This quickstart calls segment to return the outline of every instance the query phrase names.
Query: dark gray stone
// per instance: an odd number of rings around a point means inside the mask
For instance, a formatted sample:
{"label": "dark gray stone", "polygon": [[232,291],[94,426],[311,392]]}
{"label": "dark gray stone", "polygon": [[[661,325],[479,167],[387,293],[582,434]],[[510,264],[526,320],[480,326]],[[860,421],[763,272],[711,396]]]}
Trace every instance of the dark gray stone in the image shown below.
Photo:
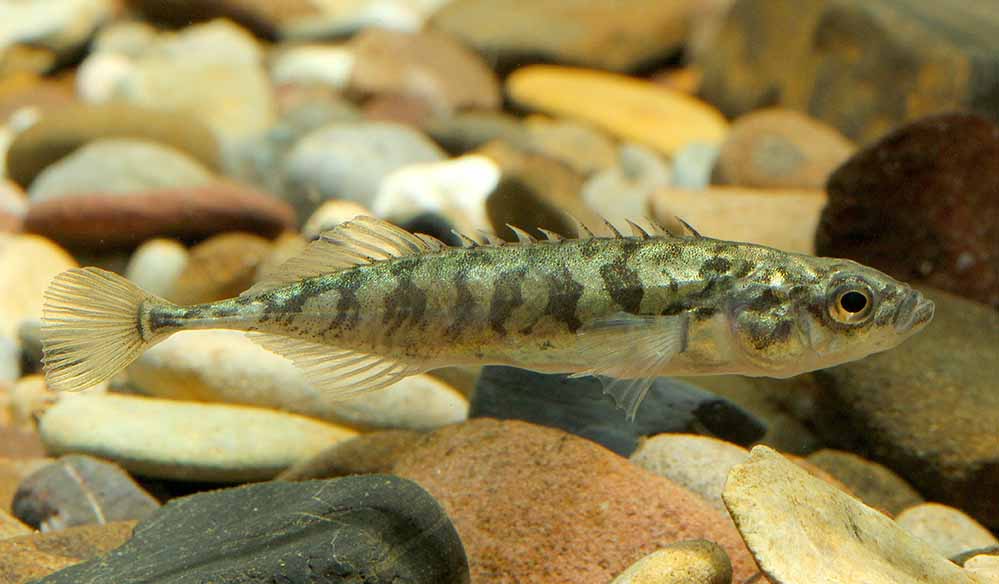
{"label": "dark gray stone", "polygon": [[510,367],[488,366],[483,368],[471,403],[470,416],[520,420],[561,429],[594,441],[623,456],[629,456],[636,448],[641,437],[670,432],[707,433],[737,444],[748,445],[762,437],[767,429],[765,423],[737,405],[685,382],[667,378],[658,378],[639,408],[635,421],[628,421],[623,410],[617,408],[612,398],[604,393],[600,382],[596,377],[571,378],[563,374],[544,374]]}
{"label": "dark gray stone", "polygon": [[391,475],[371,475],[295,483],[276,481],[254,484],[172,500],[151,518],[137,525],[131,541],[102,557],[61,570],[38,582],[42,584],[202,584],[209,582],[232,584],[344,584],[351,583],[464,584],[470,582],[467,559],[456,530],[438,503],[416,483]]}

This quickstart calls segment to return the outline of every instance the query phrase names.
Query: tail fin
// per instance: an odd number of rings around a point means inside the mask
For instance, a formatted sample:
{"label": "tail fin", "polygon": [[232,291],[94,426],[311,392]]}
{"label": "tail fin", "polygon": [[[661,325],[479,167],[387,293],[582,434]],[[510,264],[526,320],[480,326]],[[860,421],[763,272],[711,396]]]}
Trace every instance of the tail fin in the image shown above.
{"label": "tail fin", "polygon": [[140,317],[140,310],[144,302],[155,297],[143,291],[122,276],[96,268],[70,269],[56,276],[45,293],[41,334],[44,367],[48,386],[54,390],[75,391],[85,389],[108,379],[134,361],[153,342],[152,335],[145,332]]}

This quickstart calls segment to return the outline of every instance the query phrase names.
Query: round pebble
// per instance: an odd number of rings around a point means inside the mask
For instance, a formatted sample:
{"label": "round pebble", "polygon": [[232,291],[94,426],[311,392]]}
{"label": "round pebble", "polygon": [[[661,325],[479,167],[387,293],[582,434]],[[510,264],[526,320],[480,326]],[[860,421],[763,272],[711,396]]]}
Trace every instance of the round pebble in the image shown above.
{"label": "round pebble", "polygon": [[52,278],[63,271],[77,266],[76,261],[65,251],[50,240],[34,235],[12,235],[0,233],[0,282],[4,282],[3,292],[0,296],[0,338],[14,338],[17,333],[17,328],[22,320],[30,318],[40,318],[42,313],[43,293]]}
{"label": "round pebble", "polygon": [[137,248],[130,258],[124,274],[133,282],[145,290],[160,297],[165,297],[171,292],[178,277],[184,270],[189,260],[189,253],[186,247],[174,240],[158,238],[147,241]]}
{"label": "round pebble", "polygon": [[691,540],[673,544],[646,556],[635,563],[613,580],[610,584],[732,584],[732,564],[724,549],[712,542],[705,540]]}

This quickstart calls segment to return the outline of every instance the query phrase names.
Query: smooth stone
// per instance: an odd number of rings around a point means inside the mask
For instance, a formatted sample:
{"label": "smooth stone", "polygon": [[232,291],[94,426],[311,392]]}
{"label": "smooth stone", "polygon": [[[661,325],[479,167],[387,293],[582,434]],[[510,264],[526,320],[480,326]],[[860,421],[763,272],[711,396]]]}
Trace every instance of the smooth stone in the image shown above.
{"label": "smooth stone", "polygon": [[178,277],[184,272],[189,260],[189,251],[185,246],[176,240],[161,238],[155,238],[147,241],[140,245],[131,255],[125,272],[126,277],[144,290],[161,297],[165,297],[171,292]]}
{"label": "smooth stone", "polygon": [[336,124],[317,129],[304,137],[290,150],[284,161],[284,173],[289,201],[297,208],[300,217],[305,218],[321,203],[329,199],[345,199],[370,207],[381,182],[389,173],[410,164],[436,162],[445,159],[443,151],[418,131],[398,124],[370,122]]}
{"label": "smooth stone", "polygon": [[290,361],[259,346],[240,331],[181,331],[147,351],[127,369],[130,381],[144,392],[157,397],[204,402],[236,403],[286,411],[364,430],[387,428],[426,430],[462,421],[467,417],[468,404],[461,394],[449,386],[426,375],[410,376],[383,390],[368,393],[353,399],[339,401],[310,385],[301,372]]}
{"label": "smooth stone", "polygon": [[7,384],[8,385],[15,383],[21,375],[21,350],[15,338],[0,337],[0,386]]}
{"label": "smooth stone", "polygon": [[795,253],[815,254],[814,233],[828,198],[822,190],[757,190],[728,187],[714,187],[704,190],[689,190],[670,187],[656,191],[650,198],[650,210],[654,218],[664,223],[671,223],[676,216],[680,216],[704,235],[724,240],[756,243]]}
{"label": "smooth stone", "polygon": [[958,509],[936,503],[922,503],[909,508],[898,515],[896,520],[899,525],[913,535],[928,543],[942,555],[948,557],[953,557],[969,550],[999,545],[999,539],[983,526],[972,518]]}
{"label": "smooth stone", "polygon": [[631,232],[626,220],[636,221],[647,215],[648,199],[651,193],[670,184],[670,170],[666,163],[658,153],[637,144],[623,144],[617,150],[616,161],[613,166],[591,176],[582,187],[581,196],[586,203],[603,217],[610,221],[623,233]]}
{"label": "smooth stone", "polygon": [[54,3],[41,0],[0,3],[0,55],[18,44],[45,48],[52,51],[58,60],[66,60],[84,46],[98,28],[114,14],[115,6],[111,0],[70,0]]}
{"label": "smooth stone", "polygon": [[411,32],[415,32],[422,29],[430,16],[451,0],[383,0],[375,2],[368,0],[343,0],[336,2],[308,2],[309,10],[290,15],[282,20],[278,29],[278,37],[287,41],[315,41],[348,36],[370,28],[379,28]]}
{"label": "smooth stone", "polygon": [[374,214],[365,207],[352,201],[334,200],[329,200],[318,207],[308,218],[301,229],[302,235],[309,240],[314,240],[322,233],[330,230],[341,224],[358,216],[370,216]]}
{"label": "smooth stone", "polygon": [[131,537],[135,522],[129,521],[98,525],[79,526],[48,533],[34,533],[0,540],[0,572],[6,584],[28,584],[69,566],[94,558],[123,544]]}
{"label": "smooth stone", "polygon": [[612,581],[611,584],[732,584],[732,565],[724,549],[712,542],[705,540],[692,540],[669,545],[640,559]]}
{"label": "smooth stone", "polygon": [[720,147],[716,144],[692,142],[675,153],[672,162],[672,186],[680,189],[699,190],[704,189],[710,185],[712,172],[720,153]]}
{"label": "smooth stone", "polygon": [[353,48],[340,45],[302,45],[289,47],[281,50],[274,56],[270,66],[270,78],[277,84],[324,85],[338,91],[346,90],[349,85],[356,60]]}
{"label": "smooth stone", "polygon": [[15,338],[20,321],[30,318],[40,318],[42,314],[43,294],[52,278],[63,271],[77,266],[76,261],[65,251],[50,240],[34,235],[20,235],[0,234],[0,282],[5,282],[4,291],[0,298],[0,338]]}
{"label": "smooth stone", "polygon": [[432,30],[415,32],[370,28],[362,31],[351,39],[347,46],[353,52],[354,60],[349,79],[349,89],[364,95],[391,95],[414,96],[427,101],[439,112],[453,111],[465,108],[483,110],[498,109],[501,103],[499,83],[494,72],[478,54],[448,35]]}
{"label": "smooth stone", "polygon": [[390,473],[400,457],[422,437],[422,433],[409,430],[385,430],[360,435],[338,443],[311,458],[297,463],[277,476],[276,480],[300,481],[304,480],[337,478],[343,476],[386,473]]}
{"label": "smooth stone", "polygon": [[166,298],[178,304],[188,305],[212,302],[237,296],[252,285],[259,267],[272,251],[272,242],[257,235],[240,232],[230,232],[213,236],[191,248],[184,268],[177,276]]}
{"label": "smooth stone", "polygon": [[498,164],[486,156],[475,154],[470,154],[444,161],[409,165],[396,170],[385,177],[372,201],[372,210],[376,216],[400,225],[430,213],[443,216],[460,231],[467,233],[492,229],[486,211],[486,201],[498,186],[501,176],[501,170]]}
{"label": "smooth stone", "polygon": [[804,582],[864,582],[870,584],[976,584],[961,568],[951,563],[926,544],[911,535],[886,516],[807,472],[766,446],[756,446],[751,452],[749,460],[732,469],[722,496],[743,538],[767,577],[776,584],[798,584]]}
{"label": "smooth stone", "polygon": [[995,379],[999,377],[999,315],[994,308],[925,287],[920,290],[935,303],[935,316],[926,329],[893,350],[813,374],[822,389],[814,423],[830,444],[847,450],[867,453],[872,460],[883,463],[907,480],[928,499],[957,507],[989,527],[999,527],[999,499],[982,496],[982,484],[999,484],[999,440],[995,440],[995,428],[999,427],[999,392],[995,392]]}
{"label": "smooth stone", "polygon": [[632,141],[648,146],[669,157],[691,142],[720,143],[729,129],[726,119],[710,105],[697,99],[644,80],[596,71],[541,65],[534,65],[518,69],[506,79],[506,91],[513,100],[522,106],[543,111],[552,115],[572,118],[592,124],[623,140]]}
{"label": "smooth stone", "polygon": [[999,126],[989,119],[969,113],[955,113],[929,117],[900,128],[856,153],[830,177],[828,187],[829,199],[816,234],[816,250],[823,255],[849,258],[882,270],[904,281],[915,280],[999,308],[999,197],[999,171],[994,172],[992,163],[999,154]]}
{"label": "smooth stone", "polygon": [[530,136],[525,126],[520,119],[508,113],[491,111],[483,112],[469,111],[467,112],[457,112],[447,116],[436,117],[426,122],[423,127],[424,131],[449,153],[456,156],[469,153],[495,140],[505,142],[521,148],[528,148],[530,144]]}
{"label": "smooth stone", "polygon": [[159,189],[133,192],[123,195],[98,192],[75,195],[32,204],[24,223],[26,231],[42,234],[76,250],[96,249],[106,253],[117,249],[130,249],[154,237],[171,237],[186,241],[198,241],[220,232],[243,231],[272,238],[296,225],[294,210],[285,202],[248,186],[229,182],[216,182],[200,187]]}
{"label": "smooth stone", "polygon": [[37,417],[53,404],[64,399],[72,399],[80,395],[105,393],[110,385],[106,381],[78,392],[57,392],[49,389],[43,375],[39,373],[26,375],[20,378],[10,390],[8,407],[12,426],[36,433],[36,423]]}
{"label": "smooth stone", "polygon": [[673,433],[656,435],[642,441],[636,450],[630,456],[631,461],[641,467],[687,488],[703,497],[721,512],[726,511],[721,495],[728,475],[732,468],[746,461],[750,452],[741,446],[706,436]]}
{"label": "smooth stone", "polygon": [[269,479],[296,462],[311,457],[331,444],[355,435],[354,431],[292,414],[245,406],[207,404],[109,394],[79,396],[74,399],[60,401],[42,415],[39,425],[42,440],[50,454],[82,453],[113,461],[136,475],[179,480],[219,482],[240,482]]}
{"label": "smooth stone", "polygon": [[756,572],[751,558],[727,518],[693,493],[636,466],[592,442],[561,431],[517,421],[478,419],[434,431],[402,456],[393,472],[418,482],[439,500],[456,526],[470,559],[472,578],[492,581],[605,583],[645,555],[669,544],[700,537],[718,543],[730,556],[736,577],[743,579]]}
{"label": "smooth stone", "polygon": [[852,453],[831,449],[824,449],[813,453],[806,457],[808,461],[829,473],[844,483],[866,504],[891,516],[896,516],[905,509],[923,503],[923,498],[908,482],[886,467]]}
{"label": "smooth stone", "polygon": [[587,124],[535,115],[527,118],[524,124],[528,137],[527,150],[545,155],[563,162],[576,172],[585,176],[613,168],[619,161],[619,152],[613,140],[603,132]]}
{"label": "smooth stone", "polygon": [[755,188],[823,189],[828,178],[855,150],[856,146],[836,129],[797,111],[776,108],[754,111],[735,120],[723,144],[713,174],[713,183]]}
{"label": "smooth stone", "polygon": [[[139,524],[130,540],[114,551],[41,580],[38,584],[71,584],[100,581],[193,584],[197,582],[238,582],[247,584],[337,582],[440,584],[468,584],[468,563],[457,533],[438,503],[415,483],[385,474],[298,483],[275,481],[192,495],[172,500],[151,518]],[[164,556],[163,549],[173,550]]]}
{"label": "smooth stone", "polygon": [[[27,212],[28,206],[28,198],[18,184],[1,177],[4,173],[3,162],[3,146],[0,144],[0,233],[7,232],[15,233],[21,230],[24,216]],[[1,135],[4,130],[0,130]],[[0,137],[0,142],[4,139]]]}
{"label": "smooth stone", "polygon": [[[7,156],[8,175],[22,185],[29,186],[44,169],[92,141],[115,138],[137,139],[164,145],[186,154],[209,169],[218,169],[220,164],[218,143],[213,133],[199,119],[176,112],[162,112],[119,104],[102,105],[78,105],[44,113],[37,122],[18,134],[11,144]],[[167,167],[163,173],[187,171],[186,164],[177,168]],[[160,170],[154,166],[146,171]],[[140,158],[136,163],[147,162]],[[142,156],[140,151],[132,156]]]}
{"label": "smooth stone", "polygon": [[704,429],[741,444],[750,444],[762,436],[765,425],[741,408],[687,383],[667,378],[658,378],[639,408],[634,422],[626,420],[624,412],[615,405],[613,398],[604,394],[600,381],[593,377],[573,378],[560,374],[545,374],[504,366],[485,366],[482,371],[472,398],[470,417],[520,420],[560,429],[593,441],[623,456],[631,455],[639,445],[642,437],[671,432],[691,432]]}
{"label": "smooth stone", "polygon": [[9,513],[12,509],[12,501],[17,490],[22,481],[36,471],[50,464],[54,460],[47,458],[9,458],[6,453],[0,452],[0,509]]}
{"label": "smooth stone", "polygon": [[133,138],[105,138],[92,141],[45,168],[30,185],[29,193],[31,204],[96,192],[117,195],[124,195],[139,191],[175,188],[200,187],[215,181],[211,172],[192,157],[167,145]]}
{"label": "smooth stone", "polygon": [[682,0],[667,0],[651,3],[640,0],[593,0],[567,3],[561,0],[521,0],[504,3],[502,10],[489,0],[452,0],[433,15],[431,26],[453,35],[482,53],[502,72],[524,62],[555,62],[622,71],[630,71],[654,61],[664,60],[682,47],[689,29],[688,23],[696,3]]}
{"label": "smooth stone", "polygon": [[435,115],[436,106],[427,99],[413,95],[384,94],[372,96],[364,102],[362,109],[362,116],[366,121],[377,122],[395,123],[416,128],[420,128],[428,123]]}
{"label": "smooth stone", "polygon": [[103,524],[117,521],[140,520],[149,516],[159,508],[159,502],[143,489],[120,466],[85,455],[67,455],[38,470],[23,480],[13,498],[12,509],[15,515],[26,524],[44,532],[61,530],[70,527],[89,524]]}

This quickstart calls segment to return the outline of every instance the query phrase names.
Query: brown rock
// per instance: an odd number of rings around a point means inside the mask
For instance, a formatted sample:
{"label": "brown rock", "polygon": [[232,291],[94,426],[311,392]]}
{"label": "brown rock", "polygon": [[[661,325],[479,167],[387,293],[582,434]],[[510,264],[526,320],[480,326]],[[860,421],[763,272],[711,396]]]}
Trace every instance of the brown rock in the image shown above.
{"label": "brown rock", "polygon": [[923,497],[903,479],[888,468],[852,453],[831,449],[824,449],[809,455],[807,460],[816,466],[823,469],[847,485],[854,494],[867,504],[891,516],[896,515],[908,507],[922,503]]}
{"label": "brown rock", "polygon": [[854,145],[835,129],[805,115],[791,110],[774,108],[750,113],[736,120],[722,146],[713,173],[713,181],[718,184],[728,184],[745,187],[823,189],[829,176],[854,150]]}
{"label": "brown rock", "polygon": [[246,233],[235,232],[216,235],[191,248],[187,264],[176,280],[167,298],[180,304],[196,304],[210,302],[236,296],[253,284],[258,268],[272,251],[272,243],[261,237]]}
{"label": "brown rock", "polygon": [[276,37],[280,23],[304,16],[311,15],[317,12],[316,3],[309,0],[284,0],[277,2],[270,0],[172,0],[167,5],[158,0],[127,0],[128,4],[144,13],[149,18],[176,26],[188,26],[193,21],[211,20],[217,18],[227,18],[234,21],[260,35],[270,38]]}
{"label": "brown rock", "polygon": [[764,106],[777,105],[803,111],[839,129],[851,139],[865,143],[903,122],[954,109],[973,109],[999,117],[999,105],[994,98],[999,85],[999,17],[993,5],[976,0],[937,3],[912,0],[812,0],[790,3],[761,0],[745,0],[734,3],[720,32],[697,59],[705,72],[701,94],[732,118]]}
{"label": "brown rock", "polygon": [[978,115],[957,113],[928,118],[903,127],[859,152],[834,173],[828,182],[829,204],[823,212],[816,238],[816,248],[820,254],[851,258],[880,269],[902,280],[920,279],[931,285],[999,308],[999,172],[994,170],[999,151],[999,127]]}
{"label": "brown rock", "polygon": [[12,500],[22,480],[37,470],[51,463],[53,459],[45,458],[8,458],[0,455],[0,510],[8,511],[12,509]]}
{"label": "brown rock", "polygon": [[207,186],[184,189],[164,189],[133,193],[126,196],[96,193],[75,195],[71,198],[49,200],[32,205],[25,220],[25,231],[44,234],[69,246],[87,248],[131,247],[153,237],[174,237],[187,240],[199,239],[224,231],[245,231],[271,237],[295,226],[295,214],[288,204],[269,195],[238,184],[221,182]]}
{"label": "brown rock", "polygon": [[731,558],[737,580],[744,579],[757,571],[728,519],[698,496],[621,458],[593,443],[557,430],[520,422],[480,419],[436,431],[408,451],[395,466],[395,473],[417,481],[442,503],[460,534],[468,554],[473,581],[605,583],[641,557],[664,546],[687,539],[702,538],[721,544]]}
{"label": "brown rock", "polygon": [[75,527],[50,533],[37,533],[0,540],[0,582],[7,584],[22,584],[44,577],[53,572],[107,552],[125,543],[131,536],[136,521],[134,521]]}
{"label": "brown rock", "polygon": [[40,111],[45,112],[58,109],[75,103],[72,89],[64,84],[50,80],[44,80],[36,75],[27,73],[19,73],[0,78],[0,123],[7,121],[11,114],[25,107],[35,108]]}
{"label": "brown rock", "polygon": [[417,127],[427,124],[434,114],[434,105],[426,100],[418,97],[394,94],[375,95],[364,104],[362,112],[363,117],[368,121],[387,122],[395,123]]}
{"label": "brown rock", "polygon": [[9,427],[0,427],[0,458],[29,459],[45,455],[45,450],[37,433],[32,429],[28,429]]}
{"label": "brown rock", "polygon": [[360,474],[390,473],[398,459],[417,442],[424,433],[407,430],[389,430],[360,435],[336,444],[316,455],[289,468],[276,477],[277,480],[299,481],[303,480],[336,478],[344,476]]}
{"label": "brown rock", "polygon": [[23,222],[23,218],[26,213],[28,205],[27,198],[25,194],[18,185],[5,179],[0,179],[0,232],[19,232]]}

